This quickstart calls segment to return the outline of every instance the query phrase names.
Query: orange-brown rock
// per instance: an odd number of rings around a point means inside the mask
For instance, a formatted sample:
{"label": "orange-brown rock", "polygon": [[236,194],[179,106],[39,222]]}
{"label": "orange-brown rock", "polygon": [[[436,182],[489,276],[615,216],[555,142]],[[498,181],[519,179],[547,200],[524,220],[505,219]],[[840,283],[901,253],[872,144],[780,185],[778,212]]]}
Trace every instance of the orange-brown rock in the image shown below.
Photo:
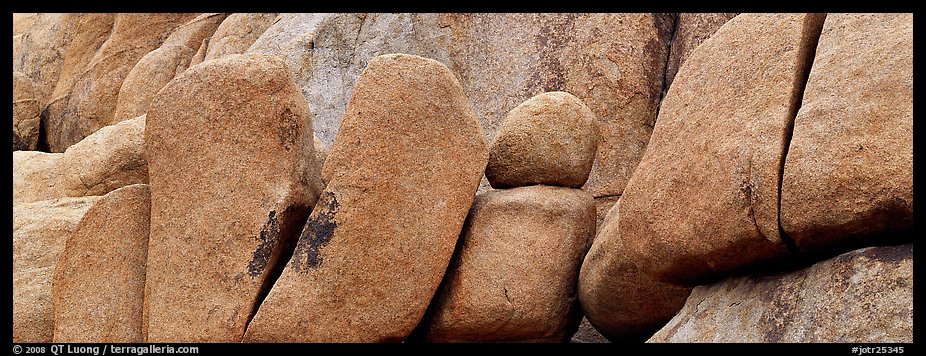
{"label": "orange-brown rock", "polygon": [[[116,14],[110,35],[89,62],[84,70],[74,80],[63,115],[56,122],[50,119],[45,127],[49,149],[53,152],[60,152],[102,127],[118,122],[114,116],[119,92],[125,78],[141,58],[151,51],[159,47],[166,38],[176,27],[194,17],[194,14],[151,13],[153,14]],[[132,117],[116,118],[123,121]]]}
{"label": "orange-brown rock", "polygon": [[56,164],[57,186],[58,196],[73,196],[102,195],[124,186],[135,184],[143,184],[148,182],[148,166],[146,161],[144,136],[146,124],[146,117],[142,116],[102,128],[66,150]]}
{"label": "orange-brown rock", "polygon": [[494,190],[477,195],[460,238],[460,246],[448,270],[443,286],[435,298],[433,315],[427,327],[427,340],[434,342],[562,342],[568,340],[577,329],[581,314],[576,298],[579,268],[595,234],[595,219],[594,198],[584,190],[537,185],[510,189]]}
{"label": "orange-brown rock", "polygon": [[836,249],[836,245],[882,244],[892,237],[913,242],[913,14],[829,14],[825,22],[800,108],[795,119],[793,134],[785,164],[781,192],[781,226],[801,250]]}
{"label": "orange-brown rock", "polygon": [[679,69],[694,49],[708,38],[729,20],[738,15],[738,13],[680,13],[678,16],[673,40],[666,70],[666,90],[668,89]]}
{"label": "orange-brown rock", "polygon": [[58,187],[57,163],[64,153],[49,153],[37,151],[13,151],[12,156],[12,198],[14,206],[20,203],[48,200],[60,197]]}
{"label": "orange-brown rock", "polygon": [[51,343],[53,339],[54,323],[54,313],[52,301],[52,281],[56,262],[69,234],[73,231],[84,214],[99,197],[64,198],[17,204],[13,206],[12,254],[13,258],[12,273],[13,280],[12,315],[12,339],[14,343],[29,342]]}
{"label": "orange-brown rock", "polygon": [[228,16],[217,28],[209,41],[208,48],[204,55],[203,61],[210,60],[231,54],[239,54],[243,53],[274,23],[278,16],[276,13],[236,13]]}
{"label": "orange-brown rock", "polygon": [[630,341],[639,342],[648,338],[674,316],[677,311],[682,308],[692,288],[669,284],[659,280],[640,267],[636,257],[629,248],[632,241],[628,241],[628,236],[621,233],[619,223],[621,201],[617,201],[609,211],[598,231],[593,244],[584,259],[578,279],[578,298],[587,319],[601,334],[613,341]]}
{"label": "orange-brown rock", "polygon": [[106,194],[89,208],[73,232],[68,236],[55,268],[52,290],[52,299],[54,307],[54,342],[123,342],[142,343],[144,339],[141,333],[149,223],[150,193],[147,185],[137,184],[118,189]]}
{"label": "orange-brown rock", "polygon": [[34,23],[36,19],[37,13],[12,13],[13,29],[13,36],[17,36],[22,34],[24,32]]}
{"label": "orange-brown rock", "polygon": [[195,51],[205,38],[210,38],[220,25],[226,18],[230,14],[224,13],[204,13],[177,27],[170,34],[163,42],[163,46],[172,46],[177,45],[186,47]]}
{"label": "orange-brown rock", "polygon": [[241,340],[246,325],[255,311],[262,291],[270,287],[272,276],[285,250],[289,250],[322,188],[312,142],[311,117],[303,96],[293,83],[291,73],[281,60],[268,55],[233,55],[192,67],[167,84],[154,99],[148,112],[145,136],[152,202],[147,278],[147,340],[153,342],[236,342]]}
{"label": "orange-brown rock", "polygon": [[36,93],[36,98],[42,107],[46,103],[53,91],[58,80],[64,58],[60,53],[63,48],[68,48],[76,29],[78,20],[84,14],[66,13],[43,13],[37,15],[33,24],[22,33],[21,44],[21,58],[14,62],[13,71],[17,71],[22,73],[32,80]]}
{"label": "orange-brown rock", "polygon": [[13,139],[13,151],[20,150],[35,150],[38,142],[39,137],[40,113],[41,109],[38,101],[35,97],[35,92],[31,80],[19,72],[13,72],[12,107]]}
{"label": "orange-brown rock", "polygon": [[668,282],[690,282],[723,275],[739,268],[786,255],[787,249],[779,234],[778,209],[780,174],[792,118],[800,99],[801,85],[807,73],[824,16],[812,14],[744,14],[732,19],[692,52],[679,72],[662,103],[657,122],[643,158],[621,197],[620,234],[627,236],[629,253],[642,269],[650,271],[659,279]]}
{"label": "orange-brown rock", "polygon": [[165,45],[150,52],[143,57],[139,61],[126,76],[119,91],[114,117],[118,121],[127,118],[137,117],[146,113],[150,103],[159,90],[177,75],[187,68],[194,53],[190,48],[180,45]]}
{"label": "orange-brown rock", "polygon": [[337,138],[327,158],[324,172],[328,185],[308,220],[291,259],[248,327],[245,341],[268,342],[348,342],[404,340],[419,323],[446,270],[487,161],[487,144],[477,118],[452,72],[437,61],[404,54],[391,54],[373,58],[360,76]]}
{"label": "orange-brown rock", "polygon": [[580,100],[571,94],[563,92],[549,92],[535,96],[516,107],[509,113],[491,145],[488,163],[485,174],[492,187],[497,188],[517,187],[538,184],[579,188],[587,181],[594,159],[598,143],[598,132],[594,113]]}

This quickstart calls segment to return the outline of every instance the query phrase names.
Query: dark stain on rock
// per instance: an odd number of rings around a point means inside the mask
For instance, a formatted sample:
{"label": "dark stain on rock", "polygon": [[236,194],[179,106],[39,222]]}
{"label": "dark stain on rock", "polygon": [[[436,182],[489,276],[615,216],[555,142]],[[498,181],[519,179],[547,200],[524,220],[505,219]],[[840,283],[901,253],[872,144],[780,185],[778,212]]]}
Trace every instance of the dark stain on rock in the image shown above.
{"label": "dark stain on rock", "polygon": [[339,208],[339,203],[334,192],[329,191],[325,191],[320,198],[308,220],[301,235],[290,265],[298,271],[305,271],[311,268],[316,268],[320,266],[323,260],[320,249],[329,243],[337,226],[335,216]]}
{"label": "dark stain on rock", "polygon": [[544,15],[539,21],[543,24],[536,38],[539,57],[539,67],[532,75],[531,81],[545,92],[566,90],[566,85],[564,77],[565,69],[560,61],[559,57],[564,47],[570,42],[574,41],[575,14],[557,14],[553,15]]}
{"label": "dark stain on rock", "polygon": [[248,272],[251,277],[255,277],[261,274],[266,268],[273,254],[274,248],[280,240],[280,229],[275,210],[270,210],[267,221],[261,229],[258,239],[262,242],[253,253],[252,261],[249,263]]}
{"label": "dark stain on rock", "polygon": [[872,260],[874,260],[893,266],[898,265],[905,260],[909,259],[913,260],[913,243],[899,246],[886,246],[866,249],[858,252],[863,256]]}
{"label": "dark stain on rock", "polygon": [[298,116],[288,107],[286,107],[279,117],[280,142],[287,150],[291,149],[294,144],[299,133],[299,129],[298,124],[300,120]]}

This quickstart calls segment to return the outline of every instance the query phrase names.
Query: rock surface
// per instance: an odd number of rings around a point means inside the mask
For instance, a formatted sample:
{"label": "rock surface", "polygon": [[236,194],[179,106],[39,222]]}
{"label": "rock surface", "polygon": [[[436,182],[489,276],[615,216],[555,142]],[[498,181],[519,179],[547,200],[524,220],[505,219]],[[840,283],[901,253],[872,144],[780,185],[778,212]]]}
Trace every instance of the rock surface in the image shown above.
{"label": "rock surface", "polygon": [[834,248],[838,244],[878,244],[876,240],[891,236],[913,242],[913,14],[831,14],[826,19],[800,109],[795,120],[793,134],[785,164],[781,192],[781,226],[801,250]]}
{"label": "rock surface", "polygon": [[595,234],[595,219],[594,200],[589,193],[575,189],[538,185],[504,190],[493,190],[476,196],[461,237],[460,246],[447,272],[443,286],[435,297],[434,312],[428,328],[428,340],[434,342],[561,342],[568,340],[577,329],[581,314],[576,298],[579,268]]}
{"label": "rock surface", "polygon": [[679,13],[677,19],[673,42],[672,42],[666,70],[666,90],[668,89],[679,69],[693,50],[713,34],[723,25],[728,21],[738,15],[738,13]]}
{"label": "rock surface", "polygon": [[899,246],[875,247],[852,251],[803,269],[776,274],[730,278],[715,284],[695,288],[682,310],[661,330],[652,337],[648,342],[767,342],[888,343],[913,342],[913,244]]}
{"label": "rock surface", "polygon": [[275,13],[236,13],[228,16],[224,20],[215,31],[208,43],[207,49],[204,55],[203,61],[207,61],[231,54],[242,54],[272,25],[279,15]]}
{"label": "rock surface", "polygon": [[360,76],[338,136],[327,158],[324,173],[328,184],[308,221],[292,257],[249,326],[244,341],[265,342],[348,342],[404,340],[419,323],[446,270],[487,161],[487,144],[477,118],[452,72],[437,61],[409,55],[392,54],[373,58]]}
{"label": "rock surface", "polygon": [[14,206],[18,204],[53,199],[59,197],[57,186],[58,182],[57,163],[64,153],[48,153],[37,151],[13,151],[12,156],[12,198]]}
{"label": "rock surface", "polygon": [[[787,248],[779,235],[778,208],[780,174],[791,121],[800,98],[800,84],[806,76],[824,16],[811,14],[744,14],[731,20],[692,52],[667,93],[645,155],[621,197],[620,234],[627,236],[629,254],[645,269],[666,282],[694,282],[715,277],[745,266],[787,255]],[[736,60],[718,60],[719,56]]]}
{"label": "rock surface", "polygon": [[60,52],[62,48],[67,48],[75,31],[77,20],[82,14],[43,13],[37,15],[33,24],[22,33],[21,46],[21,58],[14,62],[13,71],[22,73],[32,80],[36,92],[35,96],[42,106],[48,99],[55,87],[60,73],[63,57]]}
{"label": "rock surface", "polygon": [[492,187],[497,189],[538,184],[579,188],[586,182],[594,160],[598,142],[598,134],[595,116],[587,106],[580,100],[571,94],[563,92],[548,92],[533,97],[513,109],[507,116],[490,148],[489,159],[485,174]]}
{"label": "rock surface", "polygon": [[[118,122],[114,118],[118,94],[125,78],[141,58],[151,51],[159,47],[169,34],[179,25],[195,16],[191,14],[152,13],[154,14],[116,14],[110,35],[95,54],[82,72],[75,79],[62,116],[49,118],[45,129],[49,149],[53,152],[60,152],[102,127]],[[117,119],[130,119],[130,116]]]}
{"label": "rock surface", "polygon": [[610,341],[606,338],[591,325],[587,319],[588,318],[583,317],[576,332],[572,337],[569,343],[609,343]]}
{"label": "rock surface", "polygon": [[54,342],[122,342],[141,343],[145,341],[141,332],[149,222],[150,194],[148,185],[138,184],[124,187],[106,194],[87,211],[73,232],[69,236],[56,264],[52,290],[55,320],[54,327]]}
{"label": "rock surface", "polygon": [[13,205],[13,222],[12,245],[13,260],[12,273],[13,277],[12,338],[13,343],[32,342],[48,343],[53,341],[54,323],[54,313],[52,301],[52,282],[55,266],[59,253],[64,247],[67,237],[74,229],[84,214],[99,197],[65,198],[18,204]]}
{"label": "rock surface", "polygon": [[147,277],[148,342],[239,342],[259,302],[259,295],[272,284],[271,276],[287,249],[291,249],[300,228],[322,189],[311,136],[311,115],[285,64],[275,57],[260,55],[232,55],[190,68],[165,86],[154,99],[148,112],[145,136],[151,191],[151,225]]}
{"label": "rock surface", "polygon": [[584,189],[596,196],[619,195],[647,146],[661,96],[668,48],[673,26],[672,16],[667,14],[284,14],[247,51],[281,54],[294,69],[296,79],[315,114],[315,131],[326,144],[332,143],[351,96],[354,80],[370,59],[379,54],[406,53],[436,59],[451,68],[463,87],[491,143],[508,112],[532,96],[549,91],[565,91],[574,94],[590,108],[597,118],[601,140],[593,169]]}
{"label": "rock surface", "polygon": [[159,90],[177,75],[187,69],[194,53],[190,48],[180,45],[165,45],[150,52],[141,58],[138,62],[126,76],[119,91],[114,116],[117,122],[123,119],[137,117],[145,114],[152,100]]}
{"label": "rock surface", "polygon": [[183,46],[195,51],[205,38],[210,38],[220,25],[226,18],[229,14],[221,13],[204,13],[175,28],[164,41],[162,46]]}
{"label": "rock surface", "polygon": [[13,71],[12,96],[13,147],[13,151],[20,150],[35,150],[37,145],[39,136],[40,114],[41,109],[38,101],[35,97],[35,92],[31,80],[21,73]]}
{"label": "rock surface", "polygon": [[621,201],[617,202],[610,210],[600,228],[592,246],[584,258],[578,280],[578,297],[586,318],[601,334],[613,341],[630,341],[637,342],[645,340],[668,321],[683,305],[692,289],[663,282],[641,268],[629,246],[632,242],[627,234],[622,234],[619,226]]}
{"label": "rock surface", "polygon": [[13,36],[17,36],[20,35],[24,32],[34,23],[36,19],[37,13],[12,13],[13,29]]}

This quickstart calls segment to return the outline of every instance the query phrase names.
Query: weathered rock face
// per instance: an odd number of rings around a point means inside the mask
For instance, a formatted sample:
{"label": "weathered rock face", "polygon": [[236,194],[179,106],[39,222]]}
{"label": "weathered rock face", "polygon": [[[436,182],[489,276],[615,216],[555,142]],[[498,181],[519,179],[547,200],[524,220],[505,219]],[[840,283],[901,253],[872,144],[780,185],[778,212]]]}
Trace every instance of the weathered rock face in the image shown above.
{"label": "weathered rock face", "polygon": [[327,156],[329,152],[329,148],[315,135],[313,135],[313,143],[318,161],[320,166],[324,167],[323,166],[326,160]]}
{"label": "weathered rock face", "polygon": [[22,73],[32,80],[35,88],[36,97],[40,104],[44,104],[51,94],[58,80],[63,60],[63,56],[59,53],[62,48],[67,48],[75,31],[78,20],[83,14],[74,14],[45,13],[37,15],[33,24],[22,33],[21,54],[21,59],[14,62],[14,70]]}
{"label": "weathered rock face", "polygon": [[39,116],[41,109],[38,102],[35,97],[35,93],[31,80],[21,73],[17,72],[13,72],[12,107],[13,115],[12,119],[13,125],[13,150],[35,150],[38,142],[39,134],[40,117]]}
{"label": "weathered rock face", "polygon": [[680,67],[695,48],[708,38],[724,24],[731,19],[738,15],[738,13],[682,13],[678,14],[673,41],[668,59],[668,65],[666,69],[666,91],[671,84]]}
{"label": "weathered rock face", "polygon": [[[711,277],[751,264],[785,255],[787,250],[779,235],[778,216],[778,197],[781,167],[791,121],[800,98],[800,86],[808,70],[823,16],[810,14],[743,14],[731,20],[692,52],[667,93],[645,155],[621,197],[620,234],[626,235],[631,256],[658,278],[666,281],[689,282]],[[718,56],[737,60],[717,60]]]}
{"label": "weathered rock face", "polygon": [[202,61],[210,60],[231,54],[242,54],[274,23],[278,16],[278,13],[236,13],[227,16],[215,31],[208,43],[207,51],[205,52]]}
{"label": "weathered rock face", "polygon": [[494,189],[540,184],[578,188],[586,182],[594,160],[598,141],[598,135],[595,116],[582,101],[567,92],[551,92],[538,95],[517,106],[508,114],[491,147],[489,159],[485,174]]}
{"label": "weathered rock face", "polygon": [[13,251],[13,324],[12,331],[13,343],[28,342],[52,342],[54,327],[54,315],[52,301],[52,280],[58,255],[64,247],[67,236],[72,232],[84,214],[99,197],[65,198],[28,203],[13,204],[13,234],[12,239]]}
{"label": "weathered rock face", "polygon": [[159,90],[178,74],[182,72],[187,68],[194,53],[192,49],[181,45],[165,45],[148,53],[143,57],[139,61],[126,76],[119,91],[114,117],[118,122],[125,118],[137,117],[146,113],[150,103]]}
{"label": "weathered rock face", "polygon": [[627,235],[621,233],[619,224],[621,203],[619,200],[609,211],[588,253],[584,258],[578,280],[578,297],[586,317],[593,326],[606,337],[614,341],[641,341],[646,339],[667,322],[683,306],[692,288],[684,287],[662,282],[640,267],[634,255],[628,247],[632,242]]}
{"label": "weathered rock face", "polygon": [[73,232],[69,236],[55,268],[52,292],[52,299],[54,307],[54,342],[145,342],[141,332],[149,222],[150,196],[148,185],[138,184],[124,187],[106,194],[87,211]]}
{"label": "weathered rock face", "polygon": [[229,14],[219,13],[204,13],[177,27],[170,34],[163,42],[163,46],[173,46],[177,45],[187,47],[194,51],[196,50],[203,40],[212,36],[219,26],[226,18]]}
{"label": "weathered rock face", "polygon": [[[52,87],[53,89],[48,100],[42,102],[43,111],[42,118],[44,127],[59,126],[61,122],[71,120],[74,116],[73,110],[68,107],[71,94],[75,83],[83,74],[101,46],[106,42],[111,33],[116,15],[111,13],[98,13],[96,14],[84,14],[73,19],[75,32],[65,46],[59,75]],[[46,132],[43,139],[47,139],[48,133]]]}
{"label": "weathered rock face", "polygon": [[781,226],[801,250],[825,248],[835,244],[858,244],[875,233],[912,241],[913,211],[913,14],[831,14],[826,19],[800,109],[795,120],[793,135],[785,164],[781,192]]}
{"label": "weathered rock face", "polygon": [[21,53],[22,35],[12,36],[13,43],[12,41],[12,54],[13,68],[21,68],[21,63],[20,65],[21,57]]}
{"label": "weathered rock face", "polygon": [[375,57],[361,75],[336,140],[327,158],[324,173],[328,183],[301,236],[292,258],[248,327],[245,341],[339,341],[399,341],[405,339],[420,321],[444,274],[487,161],[487,145],[481,127],[458,82],[447,68],[436,61],[409,55],[394,54]]}
{"label": "weathered rock face", "polygon": [[148,182],[148,166],[146,161],[144,136],[146,124],[146,117],[142,116],[102,128],[66,150],[56,165],[58,187],[57,191],[59,196],[73,196],[102,195],[124,186],[135,184],[143,184]]}
{"label": "weathered rock face", "polygon": [[800,270],[762,276],[734,277],[714,284],[695,288],[682,310],[661,330],[652,337],[648,342],[871,342],[882,343],[913,342],[913,244],[903,246],[873,247],[853,251]]}
{"label": "weathered rock face", "polygon": [[575,332],[581,317],[576,299],[578,274],[582,259],[590,246],[595,232],[594,200],[589,193],[575,189],[537,185],[503,190],[493,190],[477,196],[461,236],[462,242],[454,261],[448,269],[446,280],[435,300],[434,315],[428,326],[428,340],[440,342],[467,342],[532,341],[563,342]]}
{"label": "weathered rock face", "polygon": [[35,22],[38,13],[12,13],[13,29],[13,36],[21,35],[24,32]]}
{"label": "weathered rock face", "polygon": [[590,108],[597,118],[601,140],[596,160],[585,188],[596,196],[619,195],[642,155],[650,136],[663,88],[663,77],[673,21],[669,14],[290,14],[285,14],[254,43],[248,52],[281,53],[296,70],[295,77],[316,115],[315,130],[324,143],[332,143],[351,96],[355,78],[373,56],[386,53],[408,53],[435,59],[445,64],[455,73],[481,121],[489,140],[493,140],[506,113],[535,94],[551,91],[564,91],[574,94]]}
{"label": "weathered rock face", "polygon": [[64,153],[48,153],[36,151],[13,151],[12,156],[12,186],[12,193],[13,205],[21,203],[49,200],[59,197],[57,187],[58,182],[57,163]]}
{"label": "weathered rock face", "polygon": [[148,342],[205,341],[236,342],[241,340],[246,324],[254,312],[262,289],[269,288],[271,274],[286,249],[291,249],[299,230],[322,189],[312,141],[310,113],[285,64],[275,57],[260,55],[234,55],[215,60],[189,69],[166,85],[151,104],[145,136],[151,191],[151,225],[147,276]]}
{"label": "weathered rock face", "polygon": [[583,317],[576,332],[572,337],[569,343],[609,343],[610,341],[606,338],[591,325],[587,319]]}
{"label": "weathered rock face", "polygon": [[[75,79],[63,113],[58,118],[50,117],[46,126],[46,131],[49,148],[52,152],[62,152],[68,147],[104,126],[115,123],[114,116],[118,95],[124,79],[139,60],[149,52],[159,47],[166,38],[176,27],[192,18],[194,14],[176,14],[159,13],[155,14],[116,14],[110,35],[94,55],[84,70]],[[132,117],[118,118],[127,119]]]}

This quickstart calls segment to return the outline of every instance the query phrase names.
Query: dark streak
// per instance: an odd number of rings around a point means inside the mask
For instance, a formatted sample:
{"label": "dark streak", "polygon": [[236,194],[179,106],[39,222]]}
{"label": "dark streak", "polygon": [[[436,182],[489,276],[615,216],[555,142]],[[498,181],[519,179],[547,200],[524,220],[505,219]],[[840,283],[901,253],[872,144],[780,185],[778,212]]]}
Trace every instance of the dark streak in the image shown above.
{"label": "dark streak", "polygon": [[280,142],[288,151],[294,145],[299,132],[299,128],[298,124],[300,121],[296,114],[287,106],[280,115],[279,129],[280,131]]}
{"label": "dark streak", "polygon": [[266,268],[273,253],[274,248],[280,240],[280,231],[275,211],[271,210],[267,221],[261,229],[258,239],[262,242],[253,253],[252,261],[249,263],[248,272],[251,277],[255,277],[261,274]]}
{"label": "dark streak", "polygon": [[307,222],[301,235],[292,260],[291,266],[298,271],[305,271],[309,268],[317,268],[323,261],[320,251],[321,247],[327,245],[333,236],[337,224],[335,220],[335,216],[339,208],[339,204],[334,192],[326,191],[322,195]]}

